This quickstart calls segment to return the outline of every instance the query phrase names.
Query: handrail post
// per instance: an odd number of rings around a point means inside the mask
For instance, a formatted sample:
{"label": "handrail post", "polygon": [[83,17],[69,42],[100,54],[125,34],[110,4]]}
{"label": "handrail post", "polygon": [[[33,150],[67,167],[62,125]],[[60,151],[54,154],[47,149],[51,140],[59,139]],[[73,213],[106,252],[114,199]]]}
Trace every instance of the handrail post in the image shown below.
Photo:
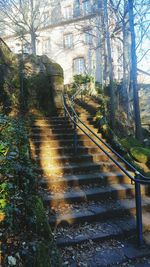
{"label": "handrail post", "polygon": [[76,114],[73,114],[74,122],[74,151],[76,154],[77,150],[77,138],[76,125],[77,117],[76,119]]}
{"label": "handrail post", "polygon": [[66,96],[64,94],[64,116],[66,120],[66,114],[67,116],[66,112],[66,108],[65,110],[66,104]]}
{"label": "handrail post", "polygon": [[135,172],[135,193],[136,209],[136,227],[137,231],[138,243],[139,246],[143,245],[143,234],[142,217],[142,212],[141,195],[141,187],[140,182],[136,181],[136,179],[140,180],[140,174],[139,172]]}

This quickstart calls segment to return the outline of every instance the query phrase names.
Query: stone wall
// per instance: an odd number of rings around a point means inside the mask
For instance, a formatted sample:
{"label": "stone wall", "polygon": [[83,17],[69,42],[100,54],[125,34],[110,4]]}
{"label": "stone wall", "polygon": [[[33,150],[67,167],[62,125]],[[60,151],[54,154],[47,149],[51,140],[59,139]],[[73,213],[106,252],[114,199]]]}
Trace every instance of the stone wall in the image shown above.
{"label": "stone wall", "polygon": [[61,107],[61,94],[63,90],[63,71],[60,65],[50,60],[47,56],[43,56],[23,55],[15,55],[11,52],[9,48],[1,38],[0,40],[0,111],[4,112],[8,114],[13,111],[14,113],[19,112],[23,107],[27,111],[33,108],[37,108],[43,111],[49,112]]}
{"label": "stone wall", "polygon": [[28,97],[27,101],[29,109],[36,107],[46,111],[51,112],[57,109],[61,106],[60,97],[63,90],[63,71],[61,67],[56,63],[52,61],[46,56],[39,56],[27,55],[24,59],[24,73],[25,93]]}
{"label": "stone wall", "polygon": [[150,124],[150,84],[146,84],[144,85],[140,85],[139,95],[140,99],[141,116],[142,122],[142,123],[149,124]]}
{"label": "stone wall", "polygon": [[13,54],[3,40],[0,37],[0,111],[2,112],[9,113],[13,110],[16,109],[19,104],[19,91],[20,93],[19,84],[19,80],[18,65],[18,61],[17,57]]}

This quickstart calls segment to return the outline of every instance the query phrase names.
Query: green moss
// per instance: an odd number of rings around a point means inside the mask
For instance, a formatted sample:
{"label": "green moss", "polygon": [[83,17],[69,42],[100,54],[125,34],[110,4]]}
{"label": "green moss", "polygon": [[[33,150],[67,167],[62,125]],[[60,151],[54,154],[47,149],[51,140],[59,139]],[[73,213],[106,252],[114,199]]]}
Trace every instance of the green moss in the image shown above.
{"label": "green moss", "polygon": [[52,267],[51,262],[50,252],[50,248],[49,244],[48,244],[44,242],[40,242],[38,245],[36,255],[36,262],[35,266],[38,267]]}
{"label": "green moss", "polygon": [[56,266],[54,267],[59,267],[63,266],[61,264],[60,257],[54,243],[52,241],[52,243],[45,241],[41,241],[37,243],[36,247],[36,251],[34,255],[34,260],[33,267],[51,267]]}
{"label": "green moss", "polygon": [[136,147],[133,148],[132,149],[131,147],[130,152],[134,159],[138,161],[139,162],[144,163],[148,163],[150,160],[150,149],[146,148]]}
{"label": "green moss", "polygon": [[121,140],[120,141],[121,145],[129,151],[132,147],[142,147],[142,145],[136,138],[132,137],[128,137],[126,138],[125,138]]}
{"label": "green moss", "polygon": [[124,157],[124,159],[128,161],[135,169],[144,175],[145,175],[144,171],[134,160],[130,155],[131,154],[126,154]]}
{"label": "green moss", "polygon": [[59,85],[63,84],[63,77],[56,75],[58,76],[54,76],[53,78],[53,82],[57,85]]}
{"label": "green moss", "polygon": [[54,68],[54,69],[63,74],[63,70],[61,66],[60,65],[56,63],[52,63],[52,65]]}
{"label": "green moss", "polygon": [[44,207],[41,199],[37,196],[33,196],[30,200],[27,201],[27,208],[29,209],[29,213],[32,219],[33,227],[33,231],[34,231],[40,235],[41,237],[45,237],[46,239],[50,239],[52,238],[52,234],[50,226],[47,219]]}
{"label": "green moss", "polygon": [[111,142],[113,138],[113,132],[109,126],[108,124],[104,124],[101,126],[101,130],[99,131],[101,131],[103,136],[106,138],[107,138],[108,141]]}

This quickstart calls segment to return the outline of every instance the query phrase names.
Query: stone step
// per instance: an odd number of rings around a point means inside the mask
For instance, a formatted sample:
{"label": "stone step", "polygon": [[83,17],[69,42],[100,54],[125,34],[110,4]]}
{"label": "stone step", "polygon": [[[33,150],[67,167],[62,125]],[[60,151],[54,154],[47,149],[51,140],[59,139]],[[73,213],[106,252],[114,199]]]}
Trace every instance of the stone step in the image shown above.
{"label": "stone step", "polygon": [[[44,195],[43,193],[43,198],[45,202],[49,203],[56,202],[54,203],[59,203],[62,201],[64,201],[68,203],[81,202],[86,202],[92,200],[100,201],[110,199],[114,199],[119,200],[117,199],[133,198],[135,195],[135,189],[133,185],[129,184],[112,184],[114,185],[103,186],[105,187],[101,187],[87,188],[89,189],[83,188],[83,189],[77,186],[74,190],[68,191],[63,191],[63,189],[61,193],[56,193],[48,194],[48,190]],[[146,187],[143,186],[141,192],[142,190],[142,195],[145,195],[146,191]]]}
{"label": "stone step", "polygon": [[[100,201],[96,203],[90,203],[90,201],[87,205],[76,208],[76,206],[72,205],[65,210],[65,212],[57,211],[57,209],[54,215],[50,214],[49,219],[49,223],[52,225],[62,226],[67,225],[81,224],[81,223],[98,221],[99,222],[104,222],[107,220],[116,219],[114,218],[124,219],[124,216],[130,215],[131,216],[135,215],[136,211],[136,208],[135,201],[132,197],[131,199],[124,199],[114,200],[110,199],[106,201]],[[150,198],[148,197],[142,197],[142,209],[143,213],[146,212],[149,214],[150,208]],[[148,224],[150,220],[150,216],[147,217]],[[50,196],[49,199],[46,199],[47,202],[50,203]],[[55,202],[53,202],[54,206]]]}
{"label": "stone step", "polygon": [[[56,241],[58,246],[60,247],[69,246],[73,246],[87,242],[89,242],[89,240],[96,242],[100,241],[103,242],[107,240],[115,239],[120,240],[131,236],[136,235],[137,230],[136,229],[136,218],[133,213],[133,215],[131,216],[126,216],[125,215],[123,219],[118,218],[116,219],[112,218],[111,220],[106,220],[106,222],[97,222],[85,223],[77,225],[72,226],[74,227],[65,226],[57,228],[55,235]],[[146,231],[150,230],[150,214],[146,212],[143,212],[143,231]]]}
{"label": "stone step", "polygon": [[58,121],[60,120],[64,120],[68,119],[64,116],[59,116],[55,115],[57,116],[52,116],[48,117],[44,116],[46,117],[38,117],[40,118],[37,117],[33,120],[36,121],[41,121],[39,122],[44,121],[54,121],[52,120],[56,121],[54,120]]}
{"label": "stone step", "polygon": [[65,125],[68,127],[70,127],[72,124],[71,120],[67,119],[69,120],[64,121],[66,120],[62,120],[56,121],[58,120],[47,121],[49,120],[37,121],[33,122],[30,128],[34,129],[35,127],[35,129],[38,128],[52,128],[50,127],[54,128],[54,127],[58,128],[65,127]]}
{"label": "stone step", "polygon": [[[74,136],[74,132],[72,131],[67,131],[65,132],[60,130],[57,134],[54,130],[53,132],[49,131],[42,131],[39,133],[30,133],[29,136],[31,138],[34,140],[42,139],[47,140],[45,139],[55,140],[68,139],[72,139],[73,141]],[[77,140],[89,140],[90,142],[90,138],[87,135],[82,132],[81,134],[81,132],[77,132]],[[99,142],[101,142],[97,140],[99,139],[97,139],[90,133],[88,134],[94,139]],[[101,135],[98,136],[101,137]]]}
{"label": "stone step", "polygon": [[[36,128],[32,128],[30,132],[30,134],[37,134],[41,135],[41,134],[45,136],[46,135],[48,134],[53,135],[51,134],[55,135],[60,134],[60,133],[65,135],[66,134],[74,134],[74,132],[73,127],[69,126],[70,127],[57,127],[59,128],[51,127],[45,127],[45,130],[44,128],[43,130],[44,127],[39,127],[38,130],[36,126]],[[98,131],[97,128],[92,128],[90,125],[90,129],[91,128],[93,132],[97,134]],[[78,128],[77,129],[77,134],[84,134],[83,131]],[[99,137],[101,137],[101,135],[99,132]],[[90,131],[89,134],[91,134]]]}
{"label": "stone step", "polygon": [[[52,140],[46,139],[48,140],[41,140],[43,139],[39,140],[38,138],[34,139],[31,139],[30,137],[31,143],[32,141],[35,145],[39,146],[38,145],[42,143],[42,144],[47,145],[45,144],[49,144],[52,146],[50,147],[61,146],[67,146],[72,145],[73,147],[74,141],[73,139],[64,139]],[[94,146],[94,142],[87,137],[86,136],[83,140],[79,140],[78,138],[77,143],[78,146],[82,146],[85,145],[86,147],[89,146]],[[102,147],[106,147],[101,143],[99,141],[99,145],[101,145]],[[106,148],[106,151],[110,150]],[[99,150],[100,152],[100,149]]]}
{"label": "stone step", "polygon": [[[110,186],[98,187],[97,187],[86,189],[76,186],[76,190],[71,190],[67,191],[67,188],[64,192],[60,193],[56,193],[50,194],[48,196],[48,190],[43,196],[44,201],[48,203],[56,202],[61,203],[59,202],[64,201],[68,203],[81,202],[86,202],[92,200],[100,201],[110,199],[114,199],[119,200],[117,199],[133,198],[135,195],[135,189],[133,185],[129,184],[114,184]],[[143,196],[144,194],[145,196],[146,189],[143,185],[141,192]]]}
{"label": "stone step", "polygon": [[88,163],[82,163],[78,164],[72,163],[63,165],[59,165],[59,167],[56,163],[56,166],[51,165],[46,162],[42,162],[42,167],[35,167],[35,169],[38,173],[45,172],[51,176],[51,174],[55,173],[56,174],[63,174],[61,175],[68,174],[86,173],[93,172],[91,173],[100,171],[101,172],[120,171],[120,168],[113,163],[109,162]]}
{"label": "stone step", "polygon": [[[91,146],[84,146],[78,145],[77,147],[77,151],[78,152],[74,153],[74,149],[73,145],[71,146],[61,146],[61,145],[57,147],[49,147],[51,146],[44,144],[43,146],[43,144],[39,146],[41,147],[34,145],[34,143],[31,143],[30,149],[35,151],[36,152],[38,156],[43,147],[45,153],[49,152],[51,156],[52,155],[56,155],[57,152],[59,156],[60,155],[66,155],[66,153],[70,155],[80,154],[84,154],[86,153],[90,154],[99,153],[100,151],[101,150],[97,147]],[[39,143],[38,141],[37,145]]]}
{"label": "stone step", "polygon": [[[87,154],[77,155],[70,155],[54,156],[48,151],[46,152],[44,152],[44,156],[35,156],[34,158],[37,162],[41,162],[41,161],[45,162],[49,163],[48,162],[56,164],[60,164],[65,163],[63,164],[69,163],[86,162],[100,162],[98,161],[105,162],[111,162],[111,161],[108,157],[108,156],[103,153],[103,152],[91,155]],[[111,154],[110,154],[111,156],[113,155]]]}
{"label": "stone step", "polygon": [[117,240],[114,238],[107,241],[101,242],[102,241],[96,242],[89,240],[84,244],[80,244],[74,249],[72,246],[68,247],[60,248],[60,252],[62,256],[64,266],[73,267],[83,266],[86,267],[149,267],[150,259],[150,251],[149,246],[137,247],[134,236],[129,237],[131,238],[125,238],[121,240]]}
{"label": "stone step", "polygon": [[131,180],[121,172],[113,172],[101,173],[97,172],[99,173],[80,174],[74,175],[67,175],[62,177],[57,176],[49,177],[51,178],[45,177],[41,177],[41,179],[39,182],[40,186],[41,186],[47,189],[49,184],[53,185],[57,184],[63,187],[63,185],[74,186],[92,183],[98,183],[99,185],[99,186],[103,185],[108,185],[124,183],[131,184]]}
{"label": "stone step", "polygon": [[[72,141],[74,137],[74,133],[70,133],[66,132],[66,133],[61,132],[61,133],[59,132],[58,134],[54,133],[47,133],[41,132],[43,133],[37,133],[31,134],[28,136],[34,140],[41,139],[43,138],[45,141],[46,139],[49,140],[47,139],[52,140],[58,140],[65,139],[69,140],[67,139],[72,139]],[[77,136],[79,140],[89,140],[89,137],[84,134],[78,134]]]}

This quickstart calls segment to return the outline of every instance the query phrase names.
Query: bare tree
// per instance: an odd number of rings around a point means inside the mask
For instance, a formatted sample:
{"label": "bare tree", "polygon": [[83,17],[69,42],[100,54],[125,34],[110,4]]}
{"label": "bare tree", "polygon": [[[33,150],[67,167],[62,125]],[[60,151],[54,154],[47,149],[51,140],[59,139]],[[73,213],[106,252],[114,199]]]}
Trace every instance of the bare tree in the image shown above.
{"label": "bare tree", "polygon": [[126,112],[128,120],[130,116],[134,116],[135,121],[136,137],[141,139],[141,128],[140,115],[138,94],[137,81],[137,64],[146,57],[150,51],[149,47],[145,45],[149,37],[150,29],[150,25],[148,17],[149,11],[149,7],[148,0],[140,0],[134,1],[122,0],[118,1],[114,0],[109,0],[110,8],[112,8],[114,16],[116,17],[116,26],[114,29],[115,37],[122,41],[123,73],[123,81],[121,93],[121,98],[123,105],[124,111]]}
{"label": "bare tree", "polygon": [[133,0],[128,0],[129,17],[129,21],[131,36],[131,85],[133,89],[133,97],[134,113],[135,123],[136,133],[136,137],[140,140],[142,140],[142,136],[141,123],[140,114],[139,101],[137,83],[137,65],[136,46],[136,41],[134,25],[134,19],[133,4]]}
{"label": "bare tree", "polygon": [[113,74],[112,57],[111,47],[110,36],[109,30],[108,15],[108,4],[107,0],[105,0],[103,4],[104,12],[104,19],[105,31],[104,29],[105,34],[105,38],[107,49],[108,64],[109,68],[109,90],[110,104],[109,102],[110,110],[109,112],[110,116],[109,115],[110,124],[111,128],[114,129],[115,127],[115,105],[114,96],[113,79]]}
{"label": "bare tree", "polygon": [[5,25],[16,35],[24,39],[31,44],[31,50],[33,54],[36,54],[36,44],[37,32],[39,28],[40,28],[44,21],[43,18],[43,14],[45,7],[43,1],[39,0],[0,0],[0,5],[1,15],[0,20],[1,24]]}

